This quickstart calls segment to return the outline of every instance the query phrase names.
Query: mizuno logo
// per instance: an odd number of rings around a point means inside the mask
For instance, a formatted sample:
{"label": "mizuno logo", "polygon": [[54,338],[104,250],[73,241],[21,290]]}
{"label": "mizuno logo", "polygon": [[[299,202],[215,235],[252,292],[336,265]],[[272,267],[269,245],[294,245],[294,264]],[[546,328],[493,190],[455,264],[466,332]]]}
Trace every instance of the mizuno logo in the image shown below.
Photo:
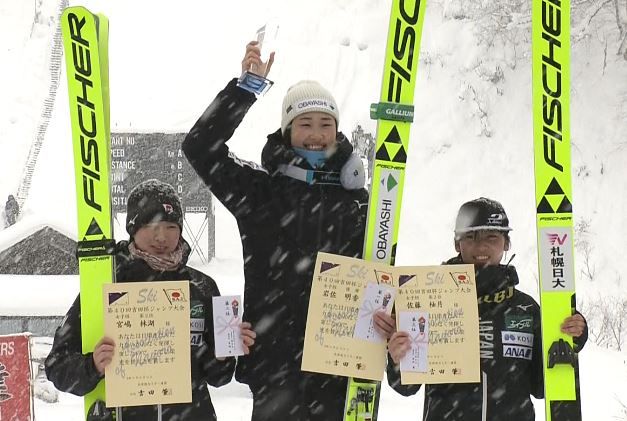
{"label": "mizuno logo", "polygon": [[527,309],[533,306],[533,304],[530,304],[526,305],[517,305],[517,308],[519,308],[524,311],[525,311],[529,310]]}

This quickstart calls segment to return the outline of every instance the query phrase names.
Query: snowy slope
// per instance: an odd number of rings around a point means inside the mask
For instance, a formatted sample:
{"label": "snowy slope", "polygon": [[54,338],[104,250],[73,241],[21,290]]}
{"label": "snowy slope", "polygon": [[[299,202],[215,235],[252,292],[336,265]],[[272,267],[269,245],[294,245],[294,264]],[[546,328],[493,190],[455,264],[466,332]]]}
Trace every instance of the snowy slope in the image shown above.
{"label": "snowy slope", "polygon": [[[265,134],[277,129],[280,119],[280,103],[287,87],[303,78],[317,79],[335,93],[341,112],[340,127],[347,134],[358,124],[374,133],[375,125],[368,118],[368,105],[378,99],[389,2],[382,0],[256,1],[238,0],[218,10],[215,2],[192,0],[177,3],[142,0],[130,2],[93,0],[80,3],[94,11],[103,11],[110,18],[111,130],[187,131],[222,86],[238,73],[244,45],[270,16],[280,21],[280,48],[270,76],[277,84],[253,107],[229,144],[241,158],[258,161]],[[412,128],[397,264],[436,264],[453,255],[452,229],[455,214],[461,202],[483,195],[501,200],[508,212],[513,228],[513,248],[523,290],[537,297],[531,104],[529,45],[520,45],[516,62],[501,66],[502,78],[492,83],[485,76],[495,73],[499,57],[510,57],[512,52],[478,43],[476,24],[471,19],[453,18],[461,1],[434,1],[428,2],[416,95],[416,121]],[[622,294],[621,275],[627,268],[624,255],[627,226],[624,215],[627,204],[627,62],[610,51],[606,57],[601,37],[586,37],[572,45],[572,122],[574,202],[577,221],[588,226],[579,238],[587,240],[588,254],[577,253],[579,297]],[[18,188],[47,87],[47,61],[57,0],[5,1],[0,2],[0,162],[0,203]],[[24,212],[75,234],[75,199],[65,76],[63,72],[51,122]],[[621,414],[617,399],[627,402],[627,376],[607,376],[603,373],[625,371],[625,355],[589,346],[580,357],[585,420],[609,420]],[[234,220],[217,204],[216,260],[202,268],[217,280],[223,293],[242,293],[241,250]],[[216,392],[227,419],[246,419],[246,390],[234,386]],[[402,398],[387,389],[381,409],[382,421],[419,412],[419,400]],[[61,405],[41,406],[45,419],[61,419],[66,410],[80,413],[80,400],[63,398]],[[595,268],[593,280],[581,274],[585,263]],[[482,122],[475,97],[488,116]],[[609,40],[616,30],[608,26],[603,32]],[[5,280],[1,282],[29,282],[23,279]],[[490,137],[480,134],[488,125]]]}

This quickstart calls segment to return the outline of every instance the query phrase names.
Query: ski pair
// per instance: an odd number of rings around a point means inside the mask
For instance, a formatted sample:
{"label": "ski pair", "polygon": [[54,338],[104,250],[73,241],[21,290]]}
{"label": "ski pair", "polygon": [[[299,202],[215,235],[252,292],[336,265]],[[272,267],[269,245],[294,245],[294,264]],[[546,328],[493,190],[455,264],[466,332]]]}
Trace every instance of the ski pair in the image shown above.
{"label": "ski pair", "polygon": [[[533,0],[532,5],[532,46],[534,145],[538,253],[544,374],[546,421],[581,421],[578,359],[574,352],[572,339],[559,331],[560,322],[575,312],[575,293],[570,134],[570,0]],[[413,118],[413,97],[425,3],[418,0],[414,2],[393,1],[389,27],[380,104],[372,105],[370,117],[378,119],[376,147],[363,258],[394,264],[409,136],[409,125]],[[381,383],[350,378],[347,390],[344,420],[373,421],[377,419]]]}
{"label": "ski pair", "polygon": [[[370,117],[378,120],[373,167],[369,169],[372,175],[363,256],[364,260],[379,261],[393,266],[400,223],[400,215],[406,165],[410,136],[410,128],[414,114],[414,94],[419,60],[420,44],[426,4],[426,0],[393,0],[388,29],[382,84],[379,103],[371,104]],[[349,378],[343,415],[344,421],[376,421],[380,397],[381,382],[362,379]]]}

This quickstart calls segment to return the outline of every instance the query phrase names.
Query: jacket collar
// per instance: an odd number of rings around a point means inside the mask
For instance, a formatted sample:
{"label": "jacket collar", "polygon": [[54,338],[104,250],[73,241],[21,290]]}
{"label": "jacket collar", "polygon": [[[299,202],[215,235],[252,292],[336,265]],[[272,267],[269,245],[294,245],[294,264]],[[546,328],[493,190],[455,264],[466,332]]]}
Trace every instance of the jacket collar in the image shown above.
{"label": "jacket collar", "polygon": [[[474,271],[477,287],[477,296],[479,297],[507,289],[515,286],[519,283],[519,279],[515,267],[509,264],[505,265],[499,264],[500,265],[488,266]],[[460,254],[445,262],[445,264],[463,264],[463,262]]]}
{"label": "jacket collar", "polygon": [[[274,175],[280,171],[281,166],[289,165],[298,167],[307,170],[312,169],[305,159],[297,155],[291,146],[286,142],[280,129],[268,136],[266,144],[263,149],[261,159],[262,165],[270,174]],[[337,141],[337,147],[334,153],[327,160],[324,166],[319,170],[330,172],[339,172],[350,156],[353,151],[353,147],[345,136],[340,132],[338,132]]]}
{"label": "jacket collar", "polygon": [[[124,261],[130,260],[131,256],[128,248],[130,241],[126,240],[122,240],[117,243],[115,248],[116,266],[123,260]],[[179,269],[186,266],[191,252],[191,248],[185,239],[181,237],[181,241],[183,249],[183,254]]]}

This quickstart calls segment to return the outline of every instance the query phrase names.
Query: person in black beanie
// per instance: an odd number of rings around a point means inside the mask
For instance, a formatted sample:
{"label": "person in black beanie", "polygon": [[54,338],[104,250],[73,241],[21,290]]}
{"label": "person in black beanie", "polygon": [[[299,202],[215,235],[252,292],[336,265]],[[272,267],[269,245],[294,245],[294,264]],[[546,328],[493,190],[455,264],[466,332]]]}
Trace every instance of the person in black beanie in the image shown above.
{"label": "person in black beanie", "polygon": [[[180,421],[217,420],[208,390],[207,383],[217,387],[230,382],[235,366],[234,358],[219,359],[215,357],[212,314],[212,297],[220,295],[216,282],[206,275],[186,265],[191,250],[188,244],[182,237],[183,214],[180,201],[173,187],[157,180],[148,180],[136,186],[128,196],[126,227],[130,240],[117,242],[115,258],[117,282],[190,280],[190,305],[194,310],[190,325],[190,340],[192,395],[192,403],[137,406],[121,408],[122,420],[127,421]],[[62,324],[56,331],[52,348],[45,362],[47,377],[59,390],[81,396],[92,391],[104,377],[105,367],[111,362],[116,346],[112,339],[103,336],[91,353],[83,353],[81,347],[80,294],[68,312]],[[243,347],[246,353],[254,343],[255,334],[248,323],[241,323]],[[90,412],[94,419],[103,420],[112,419],[112,414],[104,408],[101,402],[96,402]]]}
{"label": "person in black beanie", "polygon": [[[511,247],[509,219],[502,205],[497,201],[482,197],[462,204],[456,219],[454,243],[458,254],[443,264],[471,264],[475,265],[479,315],[482,331],[490,334],[480,334],[482,352],[480,361],[482,376],[479,383],[453,384],[435,384],[426,386],[423,421],[449,420],[454,421],[479,421],[488,419],[494,421],[535,421],[534,408],[530,396],[540,399],[544,398],[543,362],[540,323],[540,308],[532,297],[516,289],[518,278],[516,270],[509,262],[502,264],[503,256]],[[399,363],[411,347],[408,332],[396,332],[394,319],[379,311],[375,316],[375,329],[390,339],[388,346],[389,354],[387,370],[388,383],[400,394],[407,396],[417,393],[422,385],[401,385]],[[562,332],[574,338],[575,352],[579,352],[585,344],[588,334],[586,321],[581,314],[577,313],[565,319],[560,328]],[[522,320],[529,323],[507,323]]]}

